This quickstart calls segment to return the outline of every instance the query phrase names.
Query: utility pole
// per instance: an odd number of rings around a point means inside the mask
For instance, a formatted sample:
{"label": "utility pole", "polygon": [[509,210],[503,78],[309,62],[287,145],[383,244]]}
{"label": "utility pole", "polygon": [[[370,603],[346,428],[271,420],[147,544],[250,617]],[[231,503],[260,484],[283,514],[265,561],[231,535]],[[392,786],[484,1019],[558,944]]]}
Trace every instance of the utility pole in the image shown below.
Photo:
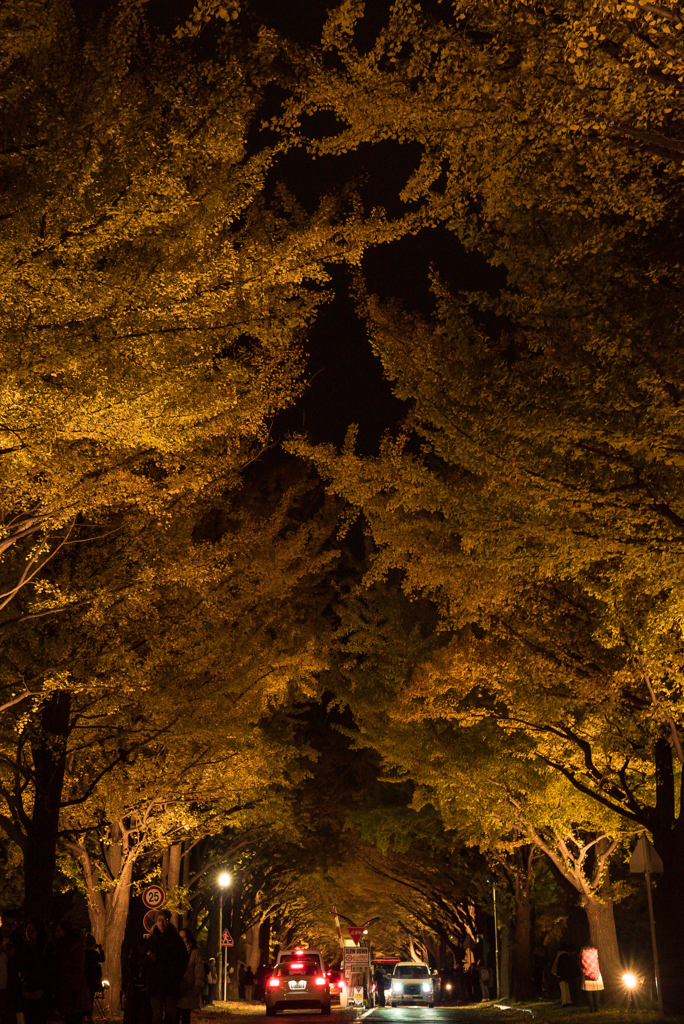
{"label": "utility pole", "polygon": [[493,905],[494,927],[495,949],[496,992],[496,996],[498,1000],[500,997],[500,984],[499,961],[498,930],[497,912],[496,891],[496,884],[494,879],[493,882]]}

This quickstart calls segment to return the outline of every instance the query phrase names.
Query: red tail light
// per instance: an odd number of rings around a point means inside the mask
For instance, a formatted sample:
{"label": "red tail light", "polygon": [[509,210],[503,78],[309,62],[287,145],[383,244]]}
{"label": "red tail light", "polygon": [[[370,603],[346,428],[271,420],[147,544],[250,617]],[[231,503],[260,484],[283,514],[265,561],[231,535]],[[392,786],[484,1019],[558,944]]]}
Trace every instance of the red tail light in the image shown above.
{"label": "red tail light", "polygon": [[315,982],[316,986],[321,987],[326,985],[326,978],[322,976],[318,976],[315,978]]}
{"label": "red tail light", "polygon": [[293,970],[303,970],[305,965],[301,962],[291,962],[290,967]]}
{"label": "red tail light", "polygon": [[270,978],[268,983],[270,988],[278,988],[281,986],[281,982],[280,978],[273,977]]}

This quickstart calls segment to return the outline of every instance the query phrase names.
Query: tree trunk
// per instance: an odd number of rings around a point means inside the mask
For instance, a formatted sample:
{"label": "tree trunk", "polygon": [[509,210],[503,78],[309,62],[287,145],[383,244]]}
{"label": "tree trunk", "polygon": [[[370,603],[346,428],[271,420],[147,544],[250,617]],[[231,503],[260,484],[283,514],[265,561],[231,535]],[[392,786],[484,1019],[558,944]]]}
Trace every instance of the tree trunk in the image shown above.
{"label": "tree trunk", "polygon": [[24,847],[25,917],[36,916],[48,923],[52,906],[60,814],[66,764],[66,750],[70,727],[71,695],[64,692],[58,692],[48,699],[43,707],[36,725],[38,731],[31,743],[35,783],[32,816],[26,823],[26,842]]}
{"label": "tree trunk", "polygon": [[505,999],[510,997],[511,993],[511,949],[509,915],[507,908],[502,904],[500,923],[499,937],[500,945],[499,974],[499,990],[497,994],[497,999]]}
{"label": "tree trunk", "polygon": [[[122,998],[122,949],[130,906],[130,895],[135,856],[135,850],[128,849],[128,836],[122,829],[119,823],[113,823],[110,832],[111,842],[107,850],[107,863],[104,868],[93,861],[85,847],[74,844],[69,845],[69,851],[78,856],[81,864],[88,897],[91,928],[96,940],[104,948],[105,958],[102,975],[109,983],[107,1002],[114,1014],[120,1010]],[[104,892],[101,886],[101,877],[103,873],[110,883],[110,888]]]}
{"label": "tree trunk", "polygon": [[684,1013],[684,988],[681,979],[684,956],[684,833],[684,770],[680,779],[679,807],[677,807],[672,747],[666,739],[660,737],[655,746],[656,808],[646,823],[652,832],[654,845],[663,862],[664,872],[660,875],[651,876],[654,884],[654,911],[664,1013],[673,1015]]}
{"label": "tree trunk", "polygon": [[245,939],[246,950],[245,955],[246,965],[252,968],[255,973],[259,966],[260,954],[259,942],[260,922],[249,926],[246,932]]}
{"label": "tree trunk", "polygon": [[517,1000],[526,1001],[534,998],[535,993],[533,975],[534,926],[532,889],[534,881],[534,868],[533,864],[534,848],[531,844],[515,850],[516,857],[514,880],[515,917],[512,954],[513,994]]}
{"label": "tree trunk", "polygon": [[588,919],[591,942],[598,950],[600,967],[605,987],[605,999],[611,1002],[620,991],[620,981],[622,974],[622,966],[619,951],[615,926],[613,899],[603,894],[599,897],[586,895],[581,899]]}
{"label": "tree trunk", "polygon": [[[183,841],[172,844],[169,848],[168,879],[168,891],[177,888],[181,882],[181,861],[183,850]],[[172,916],[172,921],[176,928],[181,927],[180,922],[180,915],[175,911]]]}

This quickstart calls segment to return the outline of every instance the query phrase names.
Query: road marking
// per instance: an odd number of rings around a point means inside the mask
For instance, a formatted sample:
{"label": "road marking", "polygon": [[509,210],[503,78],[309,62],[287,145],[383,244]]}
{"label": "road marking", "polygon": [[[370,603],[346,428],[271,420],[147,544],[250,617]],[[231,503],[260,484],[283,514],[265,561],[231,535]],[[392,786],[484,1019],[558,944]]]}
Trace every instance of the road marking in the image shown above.
{"label": "road marking", "polygon": [[371,1008],[361,1015],[360,1019],[362,1019],[374,1012],[375,1007]]}

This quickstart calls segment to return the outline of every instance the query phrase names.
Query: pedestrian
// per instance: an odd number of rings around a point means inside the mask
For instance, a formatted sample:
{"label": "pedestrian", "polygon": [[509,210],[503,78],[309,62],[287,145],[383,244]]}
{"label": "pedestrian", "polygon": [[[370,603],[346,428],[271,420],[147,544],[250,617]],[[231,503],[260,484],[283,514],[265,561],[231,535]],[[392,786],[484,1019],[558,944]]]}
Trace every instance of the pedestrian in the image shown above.
{"label": "pedestrian", "polygon": [[178,1004],[180,1011],[180,1024],[190,1024],[191,1010],[201,1008],[201,995],[205,976],[204,963],[193,932],[185,926],[179,933],[188,953],[188,964],[181,983],[181,996]]}
{"label": "pedestrian", "polygon": [[376,1004],[381,1007],[385,1007],[385,973],[381,965],[377,964],[375,967],[373,978],[376,988],[375,994]]}
{"label": "pedestrian", "polygon": [[90,1019],[92,1020],[95,996],[103,991],[102,976],[102,965],[106,959],[102,946],[96,943],[95,937],[91,933],[87,933],[85,940],[86,951],[85,958],[85,974],[90,996]]}
{"label": "pedestrian", "polygon": [[573,1005],[573,1001],[571,987],[576,970],[575,965],[575,959],[572,954],[573,953],[562,944],[557,955],[552,968],[552,973],[557,979],[559,984],[561,996],[561,1007],[567,1007]]}
{"label": "pedestrian", "polygon": [[38,918],[31,917],[27,922],[25,930],[25,943],[20,970],[21,978],[22,1007],[26,1024],[45,1024],[48,1007],[48,978],[49,974],[48,955],[48,936],[42,921]]}
{"label": "pedestrian", "polygon": [[481,990],[482,1000],[488,1001],[490,997],[489,988],[490,975],[490,971],[486,964],[480,963],[478,966],[480,986]]}
{"label": "pedestrian", "polygon": [[580,963],[582,974],[582,989],[585,993],[589,1006],[590,1012],[597,1012],[599,1005],[599,994],[604,988],[599,962],[598,951],[593,945],[587,945],[582,948],[580,959]]}
{"label": "pedestrian", "polygon": [[245,972],[244,983],[245,998],[247,1002],[252,1002],[253,994],[254,976],[250,965],[248,966]]}
{"label": "pedestrian", "polygon": [[209,959],[209,972],[207,976],[208,990],[208,1005],[213,1005],[216,994],[217,976],[216,961],[213,957]]}
{"label": "pedestrian", "polygon": [[238,1000],[245,999],[245,965],[240,962],[238,969]]}
{"label": "pedestrian", "polygon": [[80,1024],[90,1010],[90,996],[85,974],[86,949],[84,940],[81,934],[68,919],[64,919],[57,926],[52,962],[53,988],[55,1007],[65,1019],[67,1024]]}
{"label": "pedestrian", "polygon": [[155,924],[146,943],[147,967],[147,988],[152,1010],[152,1024],[176,1024],[177,1010],[181,984],[188,964],[189,955],[185,945],[171,921],[171,915],[168,910],[162,909],[157,912]]}
{"label": "pedestrian", "polygon": [[147,954],[147,934],[144,934],[133,946],[130,952],[128,960],[128,981],[124,1006],[123,1024],[151,1024],[151,1008],[147,988],[147,969],[148,965]]}

